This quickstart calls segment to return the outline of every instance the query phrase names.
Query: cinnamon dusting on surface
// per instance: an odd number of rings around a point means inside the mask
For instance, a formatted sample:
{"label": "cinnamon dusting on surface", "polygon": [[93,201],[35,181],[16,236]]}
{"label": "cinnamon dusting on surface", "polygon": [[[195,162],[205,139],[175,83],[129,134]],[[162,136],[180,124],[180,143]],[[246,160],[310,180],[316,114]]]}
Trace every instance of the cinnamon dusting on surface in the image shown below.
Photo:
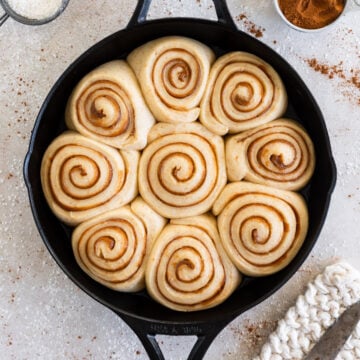
{"label": "cinnamon dusting on surface", "polygon": [[246,30],[257,38],[259,38],[263,36],[263,31],[264,33],[265,29],[257,25],[248,19],[247,15],[243,13],[242,13],[235,17],[235,19],[238,21],[242,21],[245,26]]}
{"label": "cinnamon dusting on surface", "polygon": [[315,58],[311,58],[309,59],[305,59],[305,62],[315,71],[320,73],[330,79],[336,78],[341,80],[339,85],[341,89],[341,93],[349,100],[358,105],[360,105],[360,68],[356,69],[352,67],[349,71],[345,69],[343,61],[341,61],[337,64],[329,64],[320,61]]}
{"label": "cinnamon dusting on surface", "polygon": [[234,326],[230,327],[233,334],[237,336],[243,340],[245,340],[246,344],[249,348],[256,348],[262,345],[262,344],[269,335],[269,334],[275,330],[277,323],[276,321],[268,321],[252,322],[248,319],[246,319],[243,327],[239,328]]}
{"label": "cinnamon dusting on surface", "polygon": [[294,25],[306,29],[318,29],[330,24],[338,18],[343,11],[345,6],[345,0],[278,0],[279,6],[285,17]]}
{"label": "cinnamon dusting on surface", "polygon": [[344,71],[343,67],[342,69],[343,62],[341,61],[336,65],[331,65],[324,63],[319,62],[316,58],[312,58],[310,59],[306,59],[307,64],[315,71],[327,76],[330,80],[336,76],[339,78],[344,79],[346,78]]}

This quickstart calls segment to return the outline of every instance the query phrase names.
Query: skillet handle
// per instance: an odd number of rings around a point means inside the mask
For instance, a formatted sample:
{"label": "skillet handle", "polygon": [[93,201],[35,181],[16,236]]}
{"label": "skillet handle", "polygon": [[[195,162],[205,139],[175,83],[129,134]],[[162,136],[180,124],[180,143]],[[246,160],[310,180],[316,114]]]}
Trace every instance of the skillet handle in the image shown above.
{"label": "skillet handle", "polygon": [[191,324],[187,325],[181,324],[170,324],[149,322],[143,319],[139,319],[122,314],[117,314],[126,322],[139,338],[143,345],[150,359],[151,360],[165,360],[164,356],[156,339],[156,335],[178,335],[197,336],[197,340],[194,345],[189,354],[187,360],[201,360],[214,339],[218,334],[231,320],[223,320],[219,322],[207,322],[204,324]]}
{"label": "skillet handle", "polygon": [[9,15],[6,13],[4,13],[4,14],[0,16],[0,26],[4,24],[3,23],[9,18]]}
{"label": "skillet handle", "polygon": [[[138,0],[137,5],[127,27],[129,28],[144,23],[146,23],[146,19],[152,0]],[[229,27],[230,28],[237,29],[226,3],[226,0],[213,0],[218,20],[217,22]]]}

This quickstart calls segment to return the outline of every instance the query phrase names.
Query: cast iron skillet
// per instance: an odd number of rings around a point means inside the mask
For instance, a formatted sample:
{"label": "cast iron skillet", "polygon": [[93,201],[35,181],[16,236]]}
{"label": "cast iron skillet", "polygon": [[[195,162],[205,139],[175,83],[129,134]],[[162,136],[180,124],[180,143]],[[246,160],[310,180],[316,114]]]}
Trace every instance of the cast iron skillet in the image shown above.
{"label": "cast iron skillet", "polygon": [[[336,177],[336,169],[332,155],[327,131],[322,114],[309,90],[297,74],[285,60],[267,46],[242,32],[237,30],[224,0],[213,0],[219,21],[211,21],[200,19],[176,18],[147,21],[146,16],[152,0],[139,0],[134,13],[126,29],[120,31],[104,39],[89,49],[71,64],[55,84],[46,99],[36,120],[24,166],[24,174],[34,218],[40,234],[48,249],[58,264],[71,279],[89,295],[115,312],[131,327],[141,340],[151,359],[165,359],[155,339],[155,334],[180,335],[196,335],[198,339],[191,352],[188,359],[201,359],[215,336],[234,318],[262,301],[279,289],[296,271],[306,258],[314,245],[325,219]],[[314,142],[317,159],[315,172],[310,183],[302,192],[308,204],[310,219],[309,229],[304,245],[290,265],[280,272],[264,278],[245,278],[242,284],[228,300],[213,309],[189,313],[174,312],[153,301],[145,291],[134,294],[118,293],[95,282],[82,271],[75,262],[71,247],[71,229],[62,224],[52,213],[46,203],[40,183],[40,168],[42,156],[51,141],[65,129],[64,118],[64,109],[71,91],[82,77],[97,66],[113,59],[124,58],[131,50],[148,41],[166,35],[181,35],[196,39],[208,45],[219,55],[235,50],[248,51],[260,57],[271,64],[277,71],[285,83],[289,98],[289,105],[286,115],[299,121],[307,130]]]}

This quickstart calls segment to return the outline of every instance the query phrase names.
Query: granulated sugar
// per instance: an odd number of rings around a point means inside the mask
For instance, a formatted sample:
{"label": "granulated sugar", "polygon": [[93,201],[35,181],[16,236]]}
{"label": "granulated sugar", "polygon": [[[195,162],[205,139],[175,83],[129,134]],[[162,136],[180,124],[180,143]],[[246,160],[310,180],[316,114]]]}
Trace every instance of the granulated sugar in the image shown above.
{"label": "granulated sugar", "polygon": [[29,19],[39,20],[48,18],[54,15],[62,5],[63,0],[6,0],[10,8],[19,15]]}

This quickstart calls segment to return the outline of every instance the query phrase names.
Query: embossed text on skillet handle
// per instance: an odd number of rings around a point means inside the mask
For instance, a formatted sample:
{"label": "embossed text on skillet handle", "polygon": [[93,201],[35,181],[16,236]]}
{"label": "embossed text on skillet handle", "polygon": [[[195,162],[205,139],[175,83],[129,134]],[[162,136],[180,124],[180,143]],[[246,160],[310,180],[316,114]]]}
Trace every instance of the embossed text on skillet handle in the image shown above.
{"label": "embossed text on skillet handle", "polygon": [[186,360],[197,360],[202,359],[214,339],[218,334],[231,320],[232,318],[214,322],[199,323],[195,322],[187,324],[168,323],[158,322],[153,322],[146,319],[136,318],[123,314],[117,313],[131,328],[136,334],[142,343],[148,355],[151,360],[166,360],[156,339],[156,335],[166,335],[175,336],[180,335],[191,336],[197,336],[197,339]]}

